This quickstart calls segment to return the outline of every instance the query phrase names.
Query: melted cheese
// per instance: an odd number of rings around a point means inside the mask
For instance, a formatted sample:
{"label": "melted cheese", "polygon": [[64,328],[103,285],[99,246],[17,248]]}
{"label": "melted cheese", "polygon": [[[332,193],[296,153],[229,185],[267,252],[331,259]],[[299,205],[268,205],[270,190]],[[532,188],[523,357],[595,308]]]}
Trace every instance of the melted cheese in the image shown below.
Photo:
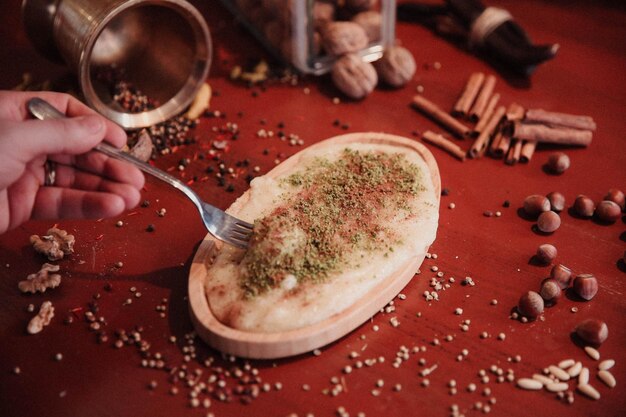
{"label": "melted cheese", "polygon": [[[371,152],[393,154],[402,153],[408,162],[418,168],[421,180],[419,193],[406,200],[406,209],[386,213],[385,232],[393,243],[393,250],[388,246],[377,248],[350,250],[346,248],[343,268],[330,272],[324,280],[299,282],[294,275],[286,275],[280,283],[271,289],[253,297],[246,297],[240,281],[246,272],[242,262],[245,251],[224,244],[210,267],[206,280],[206,293],[211,311],[222,323],[240,330],[271,333],[297,329],[325,320],[350,306],[409,259],[422,255],[435,238],[438,218],[438,197],[431,182],[428,167],[416,152],[388,145],[357,143],[347,145],[337,144],[300,153],[296,171],[301,172],[308,167],[319,163],[320,158],[331,162],[341,158],[346,148],[364,153]],[[288,184],[285,180],[295,172],[284,172],[273,178],[267,176],[254,179],[243,204],[235,203],[228,212],[246,221],[253,222],[271,213],[290,199],[299,189]],[[281,254],[296,250],[306,238],[306,232],[296,226],[281,232],[279,249]],[[357,227],[368,226],[356,220]]]}

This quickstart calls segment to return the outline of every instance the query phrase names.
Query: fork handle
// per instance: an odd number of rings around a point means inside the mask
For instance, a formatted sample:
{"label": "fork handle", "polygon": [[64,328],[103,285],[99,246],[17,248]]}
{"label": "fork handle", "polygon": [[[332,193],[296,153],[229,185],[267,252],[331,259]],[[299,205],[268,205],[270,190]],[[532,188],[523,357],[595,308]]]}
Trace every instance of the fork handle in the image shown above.
{"label": "fork handle", "polygon": [[[189,187],[185,183],[163,171],[113,147],[105,143],[100,143],[93,148],[106,155],[129,163],[137,167],[144,172],[149,174],[173,186],[178,189],[191,199],[198,208],[201,208],[201,201],[198,195]],[[29,100],[27,104],[29,111],[37,118],[41,120],[66,118],[67,116],[41,98],[36,97]]]}

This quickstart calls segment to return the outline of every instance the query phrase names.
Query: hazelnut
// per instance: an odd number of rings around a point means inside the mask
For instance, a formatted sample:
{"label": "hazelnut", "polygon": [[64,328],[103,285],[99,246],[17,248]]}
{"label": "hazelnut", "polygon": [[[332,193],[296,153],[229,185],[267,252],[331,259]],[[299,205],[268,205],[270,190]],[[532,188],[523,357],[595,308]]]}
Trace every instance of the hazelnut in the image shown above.
{"label": "hazelnut", "polygon": [[364,61],[356,54],[346,54],[337,60],[332,67],[331,74],[334,84],[346,95],[354,99],[360,99],[366,96],[373,91],[377,83],[378,78],[375,70],[372,64]]}
{"label": "hazelnut", "polygon": [[543,244],[538,247],[536,254],[537,259],[542,263],[547,265],[551,263],[555,259],[557,255],[557,251],[556,247],[550,244]]}
{"label": "hazelnut", "polygon": [[533,217],[537,217],[541,213],[550,210],[550,203],[547,197],[540,195],[531,195],[526,197],[523,203],[523,208],[525,213]]}
{"label": "hazelnut", "polygon": [[546,233],[550,233],[555,231],[559,228],[561,224],[561,220],[559,215],[552,211],[545,211],[539,215],[537,222],[537,226],[540,231]]}
{"label": "hazelnut", "polygon": [[547,197],[550,203],[551,209],[552,210],[556,212],[559,212],[565,209],[565,198],[563,194],[555,191],[548,194]]}
{"label": "hazelnut", "polygon": [[573,206],[574,210],[579,216],[584,217],[591,217],[593,214],[595,209],[595,205],[592,199],[584,195],[579,195],[576,199]]}
{"label": "hazelnut", "polygon": [[597,294],[598,290],[598,285],[597,280],[594,275],[590,274],[579,274],[574,278],[573,285],[574,292],[579,296],[585,300],[589,301]]}
{"label": "hazelnut", "polygon": [[338,56],[349,53],[356,52],[366,47],[368,43],[367,35],[364,29],[356,23],[347,21],[335,21],[326,24],[321,31],[324,47],[327,52],[332,55]]}
{"label": "hazelnut", "polygon": [[626,206],[626,198],[624,192],[618,189],[613,188],[608,191],[608,192],[604,199],[605,200],[613,201],[615,203],[619,206],[620,206],[621,210],[624,210]]}
{"label": "hazelnut", "polygon": [[587,319],[576,325],[575,332],[583,341],[592,345],[600,345],[607,339],[608,335],[608,327],[605,322],[597,319]]}
{"label": "hazelnut", "polygon": [[534,319],[542,313],[544,309],[544,300],[537,292],[529,291],[520,297],[518,304],[518,312],[529,319]]}
{"label": "hazelnut", "polygon": [[556,303],[562,294],[562,290],[560,284],[557,280],[550,278],[546,278],[542,283],[540,291],[540,294],[544,301],[546,305],[552,305]]}
{"label": "hazelnut", "polygon": [[550,277],[558,282],[561,288],[564,289],[568,288],[571,282],[571,269],[561,264],[556,264],[552,269],[550,273]]}
{"label": "hazelnut", "polygon": [[380,78],[389,85],[397,88],[406,84],[414,76],[416,69],[416,63],[410,51],[403,47],[397,46],[392,46],[385,49],[382,57],[374,63],[375,68]]}
{"label": "hazelnut", "polygon": [[549,171],[554,174],[561,174],[567,170],[570,166],[570,159],[566,153],[560,152],[556,152],[551,154],[550,153],[546,166]]}
{"label": "hazelnut", "polygon": [[621,215],[621,210],[620,206],[616,203],[612,201],[608,200],[602,200],[598,205],[595,210],[595,214],[601,221],[609,223],[613,223],[619,219]]}

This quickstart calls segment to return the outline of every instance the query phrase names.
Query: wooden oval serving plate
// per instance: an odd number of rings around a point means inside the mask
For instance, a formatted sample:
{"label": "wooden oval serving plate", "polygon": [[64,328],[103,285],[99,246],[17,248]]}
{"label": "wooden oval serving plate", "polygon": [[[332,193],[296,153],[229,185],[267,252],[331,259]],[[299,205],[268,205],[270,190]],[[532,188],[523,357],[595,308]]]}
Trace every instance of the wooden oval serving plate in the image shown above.
{"label": "wooden oval serving plate", "polygon": [[[341,312],[315,324],[289,331],[270,333],[264,333],[243,331],[224,325],[212,313],[205,292],[205,281],[208,269],[216,252],[223,245],[208,234],[197,250],[190,269],[188,291],[191,317],[195,328],[200,337],[211,346],[223,352],[241,357],[263,359],[286,357],[310,351],[337,340],[362,324],[375,314],[399,293],[412,278],[420,266],[426,254],[428,247],[396,268],[394,273],[367,292],[364,297]],[[331,138],[311,146],[307,150],[339,143],[348,145],[354,143],[369,143],[391,145],[417,152],[426,163],[429,168],[437,200],[440,195],[440,176],[435,159],[425,146],[413,140],[393,135],[381,133],[352,133]],[[270,171],[266,176],[275,177],[292,169],[297,160],[297,153]],[[247,193],[231,207],[236,208],[247,202]]]}

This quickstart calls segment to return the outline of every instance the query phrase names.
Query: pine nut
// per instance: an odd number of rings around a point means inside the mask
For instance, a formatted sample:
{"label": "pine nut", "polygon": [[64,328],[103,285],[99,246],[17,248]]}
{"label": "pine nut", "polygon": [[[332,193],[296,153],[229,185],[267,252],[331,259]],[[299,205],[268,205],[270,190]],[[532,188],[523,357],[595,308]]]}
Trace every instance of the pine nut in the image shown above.
{"label": "pine nut", "polygon": [[554,381],[548,377],[545,376],[540,374],[533,374],[532,379],[536,380],[540,382],[544,385],[546,385],[554,383]]}
{"label": "pine nut", "polygon": [[598,375],[598,378],[608,386],[613,389],[616,385],[616,380],[615,378],[609,371],[605,370],[600,370],[597,375]]}
{"label": "pine nut", "polygon": [[592,386],[588,384],[584,384],[582,385],[578,385],[578,390],[585,395],[592,399],[596,400],[600,399],[600,393]]}
{"label": "pine nut", "polygon": [[564,382],[560,382],[556,383],[552,382],[554,383],[546,384],[546,389],[551,392],[561,392],[565,391],[569,389],[569,385],[568,384]]}
{"label": "pine nut", "polygon": [[517,384],[520,388],[528,390],[539,390],[543,388],[543,384],[541,382],[534,379],[528,378],[521,378],[517,380]]}
{"label": "pine nut", "polygon": [[548,368],[551,374],[555,376],[562,381],[566,381],[570,379],[570,375],[565,371],[559,367],[557,366],[552,365],[548,367]]}
{"label": "pine nut", "polygon": [[589,370],[587,367],[583,367],[579,375],[578,376],[578,384],[580,385],[584,385],[588,384],[589,380]]}
{"label": "pine nut", "polygon": [[599,360],[600,359],[600,355],[599,351],[594,348],[590,346],[585,346],[584,349],[588,356],[595,360]]}
{"label": "pine nut", "polygon": [[611,359],[606,359],[599,363],[598,368],[600,370],[608,370],[612,368],[615,364],[615,360]]}
{"label": "pine nut", "polygon": [[579,375],[582,369],[582,363],[579,361],[572,366],[567,369],[568,374],[573,378]]}

